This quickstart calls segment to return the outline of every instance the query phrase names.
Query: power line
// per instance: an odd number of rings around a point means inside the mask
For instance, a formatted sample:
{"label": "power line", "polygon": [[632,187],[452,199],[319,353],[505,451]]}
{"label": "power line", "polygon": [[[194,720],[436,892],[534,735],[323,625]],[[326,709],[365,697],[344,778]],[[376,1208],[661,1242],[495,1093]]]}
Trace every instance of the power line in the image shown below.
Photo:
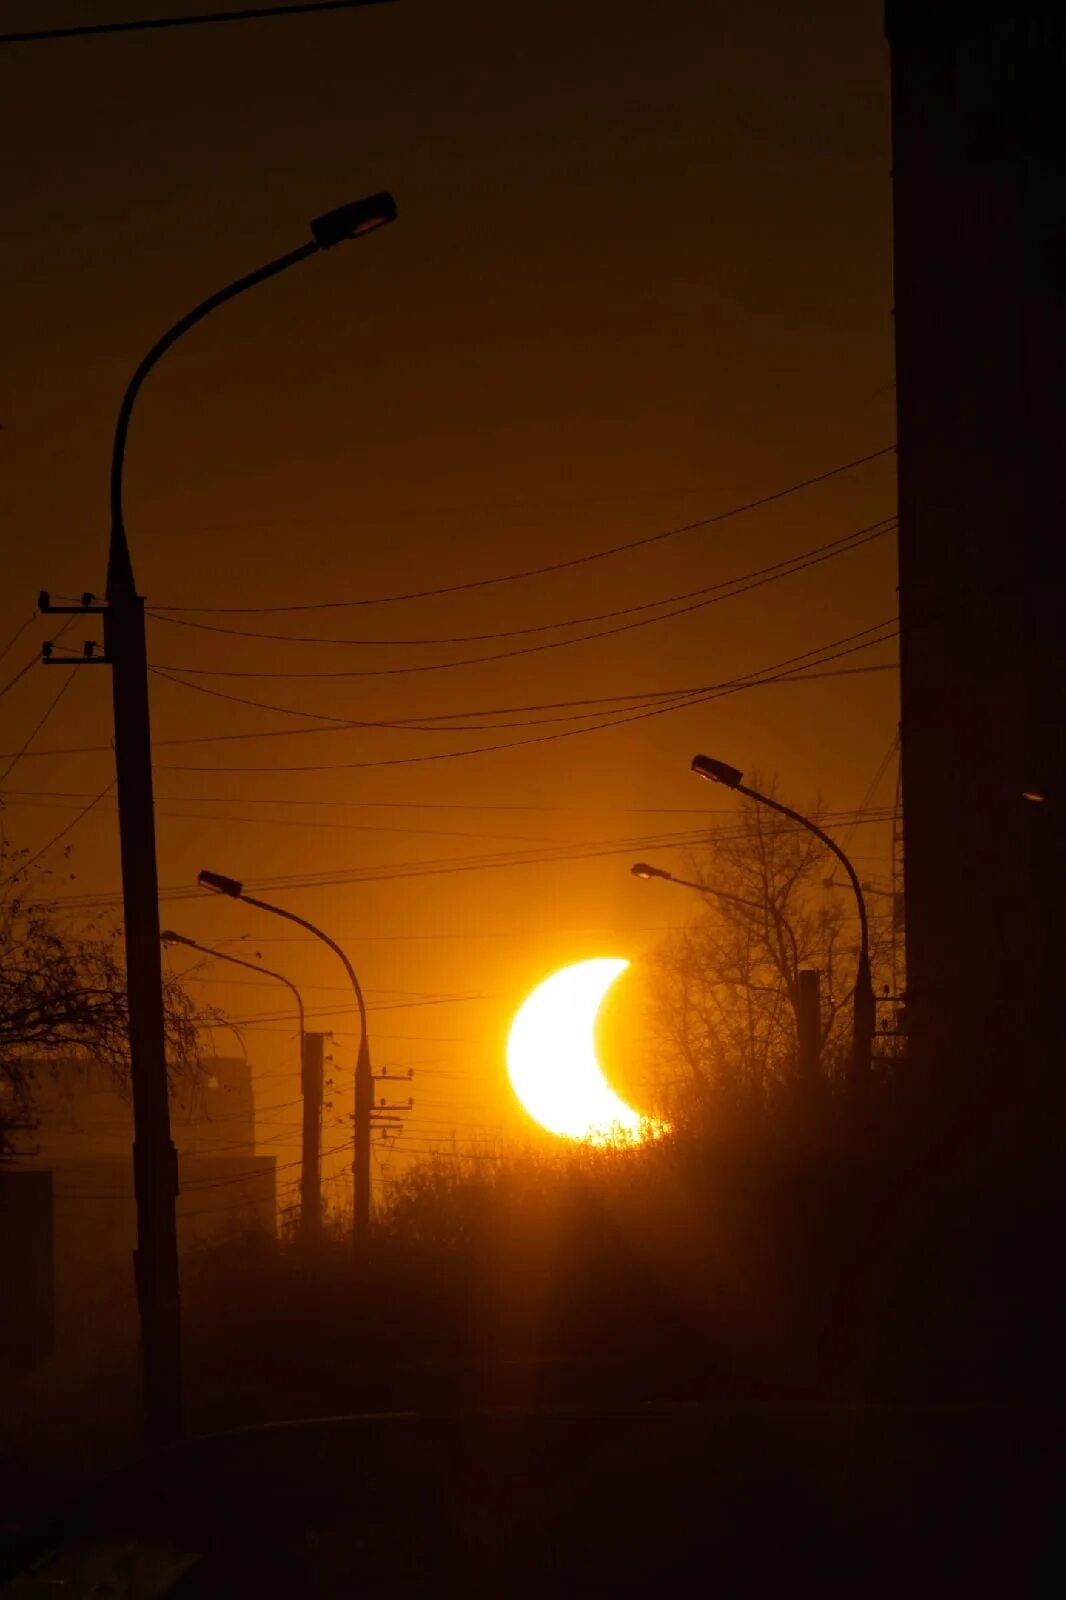
{"label": "power line", "polygon": [[76,816],[5,879],[0,884],[0,891],[4,890],[49,852],[77,827],[80,823],[110,791],[115,786],[113,778],[98,795],[83,806]]}
{"label": "power line", "polygon": [[802,562],[768,577],[753,576],[750,582],[740,582],[726,594],[713,594],[653,617],[646,617],[561,640],[552,640],[491,653],[439,662],[359,669],[308,669],[275,671],[258,669],[227,669],[152,663],[152,670],[164,675],[175,673],[191,676],[283,680],[388,677],[437,672],[549,652],[617,636],[703,610],[824,562],[883,536],[888,528],[881,528],[875,533],[869,533],[849,546],[848,551],[836,550]]}
{"label": "power line", "polygon": [[202,13],[162,18],[146,18],[107,23],[73,25],[0,34],[0,44],[8,44],[109,35],[243,21],[264,20],[269,18],[341,11],[388,2],[385,0],[313,0],[306,3],[285,4],[269,7],[254,7],[215,13]]}
{"label": "power line", "polygon": [[6,696],[40,661],[39,651],[35,653],[23,666],[0,690],[0,698]]}
{"label": "power line", "polygon": [[[368,881],[374,881],[379,874],[387,876],[416,869],[417,876],[439,868],[451,869],[458,865],[507,864],[513,861],[517,864],[538,859],[547,851],[551,859],[560,851],[564,852],[563,859],[581,858],[586,852],[600,853],[600,845],[617,846],[621,851],[637,848],[665,847],[673,843],[696,842],[706,836],[706,829],[601,841],[575,841],[537,847],[535,851],[489,852],[475,856],[431,858],[415,862],[389,863],[383,869],[359,868],[339,876],[329,873],[282,875],[248,881],[248,889],[265,891],[298,887],[319,886],[330,883],[363,881],[363,874],[371,875]],[[100,893],[65,897],[55,901],[67,907],[94,909],[118,903],[121,896]],[[172,885],[160,890],[160,898],[167,900],[202,898],[204,890],[186,885]]]}
{"label": "power line", "polygon": [[[805,652],[740,679],[728,680],[701,693],[680,697],[672,703],[608,718],[591,726],[457,750],[410,756],[381,758],[359,762],[256,765],[232,767],[176,763],[159,763],[159,771],[238,773],[245,772],[314,772],[363,769],[421,764],[533,746],[581,736],[663,715],[768,683],[793,680],[793,674],[778,670],[807,659],[814,668],[844,656],[888,642],[897,636],[898,629],[826,655],[827,646]],[[888,627],[894,618],[844,638],[860,638]]]}
{"label": "power line", "polygon": [[[608,804],[520,804],[499,802],[461,801],[326,800],[303,797],[275,797],[263,799],[214,795],[170,796],[173,801],[196,803],[324,807],[342,809],[429,810],[541,813],[599,813],[651,815],[734,815],[735,807],[619,806]],[[12,790],[4,797],[8,802],[25,798],[44,799],[58,798],[80,800],[90,798],[90,791],[46,791]],[[231,818],[242,821],[269,821],[269,818]],[[822,817],[841,815],[845,813],[824,813]],[[209,820],[193,816],[189,820]],[[479,833],[477,837],[492,837]],[[221,816],[218,820],[231,820]]]}
{"label": "power line", "polygon": [[[184,689],[233,704],[313,720],[323,725],[312,729],[294,728],[217,735],[187,736],[179,740],[156,741],[161,745],[213,742],[228,742],[258,738],[270,738],[339,732],[386,730],[417,733],[481,732],[511,727],[584,720],[603,714],[601,710],[589,711],[513,721],[481,722],[465,726],[459,721],[450,721],[444,726],[422,723],[413,718],[382,721],[367,721],[332,717],[327,714],[287,707],[238,695],[201,684],[189,682],[170,671],[158,668],[149,668],[153,675]],[[598,704],[631,698],[648,699],[653,697],[641,696],[602,697]],[[487,709],[470,715],[486,717],[496,714]],[[533,706],[527,709],[543,709]]]}
{"label": "power line", "polygon": [[278,614],[383,605],[430,598],[520,581],[573,568],[651,545],[746,514],[894,453],[896,445],[890,445],[764,496],[696,521],[569,559],[511,573],[421,590],[349,601],[332,601],[274,606],[157,606],[155,610],[185,614]]}
{"label": "power line", "polygon": [[[603,713],[590,712],[571,716],[530,718],[510,723],[481,723],[467,730],[454,723],[444,727],[419,725],[413,718],[376,721],[330,720],[324,714],[276,705],[185,681],[158,669],[150,669],[159,677],[200,694],[257,709],[322,720],[323,726],[312,729],[294,728],[182,736],[153,740],[153,748],[170,748],[192,744],[225,743],[366,730],[389,729],[430,733],[467,731],[482,732],[500,728],[586,720]],[[534,703],[512,708],[484,708],[466,712],[435,714],[439,722],[464,715],[487,717],[511,710],[549,710],[556,706],[591,705],[623,709],[622,701],[667,702],[697,696],[720,687],[714,683],[662,691],[641,691],[560,702]],[[894,670],[898,662],[820,672],[796,673],[766,682],[800,682]],[[53,747],[25,753],[31,758],[111,753],[112,744]],[[292,804],[324,804],[329,803],[299,799]]]}
{"label": "power line", "polygon": [[[898,727],[894,732],[888,747],[860,803],[855,817],[846,830],[840,845],[846,852],[855,828],[872,804],[874,797],[888,767],[899,747],[899,732]],[[840,868],[838,862],[834,861],[827,883],[835,882]]]}
{"label": "power line", "polygon": [[[492,994],[445,997],[435,999],[399,1001],[386,1004],[368,1005],[368,1013],[436,1007],[447,1004],[495,1001],[505,997],[502,993],[497,992]],[[274,1010],[241,1014],[230,1019],[236,1026],[247,1026],[263,1023],[285,1022],[290,1019],[287,1013]],[[310,1018],[324,1018],[356,1014],[357,1008],[354,1003],[319,1004],[306,1010],[306,1016]]]}
{"label": "power line", "polygon": [[[4,659],[29,627],[33,624],[38,614],[35,608],[16,630],[9,640],[0,651],[0,662]],[[37,659],[36,655],[33,659]]]}
{"label": "power line", "polygon": [[[7,684],[0,688],[0,698],[2,698],[24,678],[41,659],[39,651],[35,651],[33,655]],[[32,617],[21,625],[0,655],[0,659],[11,649],[37,615],[36,610]],[[76,619],[71,614],[61,625],[55,635],[52,644],[58,643]],[[0,784],[7,777],[7,771],[0,778]],[[19,760],[26,752],[25,748],[18,755]]]}
{"label": "power line", "polygon": [[[408,834],[414,836],[431,837],[492,839],[514,842],[525,840],[529,836],[487,833],[482,830],[457,830],[377,824],[358,824],[339,822],[324,822],[320,820],[246,816],[240,815],[216,815],[161,809],[156,809],[156,817],[179,821],[213,822],[222,824],[241,823],[280,827],[311,828],[317,832],[323,830],[378,834]],[[38,799],[29,809],[77,809],[62,803],[52,805],[48,800]],[[106,788],[80,815],[86,815],[107,793]],[[5,804],[9,807],[19,808],[23,802],[5,797]]]}
{"label": "power line", "polygon": [[[482,722],[466,725],[456,721],[443,726],[420,724],[412,719],[369,722],[330,719],[324,714],[275,705],[184,680],[166,671],[150,669],[156,676],[192,692],[255,709],[268,710],[320,721],[322,725],[314,728],[296,728],[200,735],[154,741],[157,747],[210,743],[244,742],[261,738],[279,738],[369,730],[391,730],[429,734],[468,732],[476,733],[592,720],[604,714],[602,710]],[[647,694],[600,697],[585,704],[609,705],[618,710],[633,709],[620,704],[624,700],[659,701],[664,703],[702,694],[719,686],[703,685],[665,692],[657,697]],[[861,675],[895,669],[899,664],[894,662],[874,665],[792,675],[785,679],[769,681],[794,682],[825,678]],[[109,747],[97,746],[49,753],[79,754],[98,753]],[[494,714],[487,710],[479,714],[487,717]],[[548,709],[532,706],[520,709]]]}
{"label": "power line", "polygon": [[[395,881],[399,879],[448,876],[466,872],[599,859],[651,848],[676,849],[706,842],[716,834],[744,837],[747,830],[739,825],[734,829],[696,829],[671,833],[602,840],[564,842],[527,851],[488,853],[480,856],[448,857],[391,863],[336,872],[294,874],[249,880],[246,886],[253,891],[283,891]],[[119,902],[119,896],[103,894],[59,897],[42,904],[89,910],[101,909]],[[162,900],[183,900],[202,897],[201,888],[182,885],[166,887],[159,892]],[[883,825],[886,819],[870,817],[859,820]],[[787,832],[792,825],[783,824],[774,831]]]}
{"label": "power line", "polygon": [[735,577],[645,602],[601,612],[509,629],[475,634],[365,639],[279,634],[192,621],[186,618],[168,616],[154,608],[148,613],[154,620],[189,629],[232,637],[272,642],[357,647],[409,647],[487,642],[519,637],[610,620],[713,594],[729,599],[727,592],[756,578],[768,582],[810,565],[842,555],[890,532],[898,525],[894,515],[792,556]]}
{"label": "power line", "polygon": [[73,682],[73,673],[64,676],[58,691],[28,736],[21,748],[13,754],[4,770],[0,775],[0,786],[6,781],[19,762],[28,751],[38,734],[42,731]]}
{"label": "power line", "polygon": [[[685,833],[636,837],[624,840],[593,841],[591,846],[577,842],[565,842],[533,852],[513,852],[479,857],[437,858],[355,869],[339,874],[324,873],[295,875],[249,881],[246,886],[254,890],[290,890],[393,881],[398,878],[443,876],[468,871],[550,864],[574,860],[590,860],[649,848],[674,849],[708,841],[716,835],[743,838],[750,834],[742,825],[735,828],[700,829]],[[100,910],[120,903],[120,895],[96,893],[87,895],[55,897],[35,904],[50,910],[60,905],[68,910]],[[185,885],[172,885],[160,890],[160,900],[175,901],[202,898],[202,889]],[[232,943],[299,943],[296,937],[245,940],[244,936],[219,942]],[[885,825],[891,818],[871,815],[856,819],[856,824]],[[370,942],[389,937],[357,932],[348,936],[353,942]],[[771,832],[789,831],[786,824]],[[823,814],[821,820],[829,822],[833,818]],[[881,855],[865,859],[884,860]],[[592,930],[565,930],[584,933]],[[496,934],[477,937],[502,937]]]}

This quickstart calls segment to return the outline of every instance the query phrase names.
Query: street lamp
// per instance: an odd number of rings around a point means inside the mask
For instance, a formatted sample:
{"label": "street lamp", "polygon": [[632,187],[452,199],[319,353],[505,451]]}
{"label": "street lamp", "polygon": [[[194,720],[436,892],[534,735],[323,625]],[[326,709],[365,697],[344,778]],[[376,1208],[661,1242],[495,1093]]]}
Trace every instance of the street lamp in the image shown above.
{"label": "street lamp", "polygon": [[661,879],[706,895],[733,902],[758,911],[764,915],[768,912],[774,917],[776,909],[767,902],[760,902],[731,893],[697,881],[679,877],[665,869],[643,862],[638,862],[631,865],[631,874],[641,880]]}
{"label": "street lamp", "polygon": [[[761,902],[734,894],[697,881],[679,877],[666,870],[644,862],[637,862],[631,868],[632,875],[642,880],[661,879],[711,897],[731,902],[756,911],[764,918],[768,915],[774,924],[778,941],[780,960],[791,1001],[799,1023],[801,1003],[802,978],[800,970],[798,946],[793,928],[775,904],[768,898]],[[791,980],[784,945],[786,934],[792,949]]]}
{"label": "street lamp", "polygon": [[282,918],[303,928],[326,945],[342,962],[352,987],[360,1020],[360,1038],[355,1075],[353,1139],[353,1251],[358,1262],[362,1258],[369,1229],[371,1174],[371,1126],[373,1107],[373,1081],[369,1045],[366,1006],[361,986],[350,960],[342,947],[319,927],[292,911],[249,895],[240,881],[205,869],[197,875],[200,886]]}
{"label": "street lamp", "polygon": [[854,893],[860,925],[860,949],[853,996],[853,1045],[852,1070],[853,1088],[858,1096],[864,1095],[869,1079],[872,1040],[875,1029],[875,1000],[870,967],[868,917],[862,886],[852,863],[840,845],[811,820],[784,804],[743,783],[742,771],[725,763],[698,753],[691,761],[691,770],[709,781],[723,785],[777,812],[810,832],[838,858],[847,873]]}
{"label": "street lamp", "polygon": [[125,453],[132,411],[144,381],[163,355],[186,333],[216,309],[250,289],[325,250],[364,236],[397,219],[396,200],[389,193],[379,193],[341,206],[310,221],[311,239],[238,279],[201,302],[178,321],[149,350],[131,377],[120,408],[114,439],[111,472],[111,528],[107,581],[108,614],[112,612],[117,595],[134,592],[133,572],[124,523],[123,492]]}
{"label": "street lamp", "polygon": [[288,977],[264,966],[202,944],[173,930],[163,930],[159,936],[163,946],[180,945],[217,960],[241,967],[284,985],[294,997],[298,1015],[300,1075],[303,1112],[300,1212],[301,1232],[306,1243],[318,1235],[321,1220],[320,1153],[320,1128],[322,1105],[321,1059],[320,1048],[312,1063],[305,1027],[305,1006],[300,991]]}
{"label": "street lamp", "polygon": [[140,1320],[145,1434],[152,1445],[175,1440],[181,1429],[181,1319],[175,1207],[178,1188],[177,1154],[171,1137],[167,1084],[144,598],[137,592],[123,514],[124,463],[132,411],[146,378],[167,351],[213,310],[325,249],[362,236],[395,219],[397,206],[389,194],[378,194],[342,206],[313,220],[310,240],[214,293],[174,324],[149,350],[131,377],[117,416],[110,475],[111,522],[104,603],[87,592],[80,606],[56,606],[44,590],[38,602],[43,613],[102,614],[105,650],[103,657],[57,657],[46,652],[46,665],[70,665],[87,659],[111,664],[117,797],[125,939],[134,1138],[133,1163],[137,1218],[136,1285]]}

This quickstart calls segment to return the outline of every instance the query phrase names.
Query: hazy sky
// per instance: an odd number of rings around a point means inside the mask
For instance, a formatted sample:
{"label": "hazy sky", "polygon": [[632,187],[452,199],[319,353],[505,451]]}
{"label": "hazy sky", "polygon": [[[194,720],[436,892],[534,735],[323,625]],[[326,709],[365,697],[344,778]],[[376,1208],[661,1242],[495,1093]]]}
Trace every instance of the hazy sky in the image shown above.
{"label": "hazy sky", "polygon": [[[0,647],[30,612],[40,586],[70,594],[103,586],[110,435],[125,380],[148,345],[197,299],[304,238],[306,219],[347,198],[388,187],[400,203],[398,226],[311,262],[221,311],[171,355],[146,386],[130,438],[127,519],[138,580],[151,605],[243,607],[358,600],[469,581],[570,558],[708,517],[893,442],[887,70],[879,0],[753,0],[744,7],[694,0],[625,7],[557,0],[532,7],[401,3],[349,14],[0,51],[6,240],[0,260],[0,479],[6,567]],[[386,865],[655,836],[726,821],[733,807],[686,771],[696,748],[776,778],[796,803],[856,807],[895,733],[897,688],[891,672],[760,689],[616,728],[464,758],[375,767],[376,762],[557,734],[576,725],[470,712],[721,682],[852,634],[895,613],[894,547],[890,538],[721,604],[605,638],[446,670],[440,662],[512,651],[614,626],[611,621],[467,644],[316,644],[230,637],[154,620],[149,656],[166,667],[290,674],[362,670],[366,677],[198,676],[152,683],[156,740],[308,727],[309,720],[204,696],[189,683],[281,707],[369,721],[462,714],[457,732],[369,729],[159,746],[157,780],[161,884],[188,887],[203,864],[250,879],[351,875]],[[555,965],[590,954],[639,955],[691,909],[677,891],[629,879],[632,858],[682,859],[645,843],[627,853],[574,862],[279,890],[279,897],[344,937],[372,998],[376,1061],[420,1067],[412,1144],[510,1116],[500,1057],[508,1019],[526,990]],[[893,513],[892,456],[758,512],[547,577],[416,602],[284,614],[190,615],[192,621],[319,639],[457,639],[613,611],[744,575]],[[271,942],[285,927],[203,896],[164,906],[164,920],[206,942],[240,936],[308,985],[308,1002],[336,1032],[338,1083],[346,1102],[353,1041],[339,969],[317,946]],[[25,757],[8,779],[7,838],[37,849],[109,780],[107,748],[78,756]],[[77,671],[36,746],[107,745],[110,707],[105,670]],[[115,892],[118,862],[108,797],[70,833],[77,893]],[[178,0],[30,0],[2,7],[5,27],[179,11]],[[283,1019],[246,1028],[264,1107],[291,1099],[291,1031]],[[2,700],[2,748],[16,752],[64,679],[39,669]],[[217,983],[202,992],[241,1015],[282,1012],[284,992]],[[886,872],[886,830],[864,826],[851,837],[864,873]],[[54,626],[26,631],[1,668],[5,683]],[[840,664],[893,661],[891,644]],[[894,768],[874,798],[891,801]]]}

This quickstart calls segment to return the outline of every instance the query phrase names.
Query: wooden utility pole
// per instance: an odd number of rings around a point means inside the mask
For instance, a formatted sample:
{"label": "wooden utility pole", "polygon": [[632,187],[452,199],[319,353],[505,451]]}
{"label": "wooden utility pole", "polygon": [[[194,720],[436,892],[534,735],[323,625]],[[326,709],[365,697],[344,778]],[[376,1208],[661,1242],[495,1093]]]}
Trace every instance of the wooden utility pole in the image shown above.
{"label": "wooden utility pole", "polygon": [[320,1239],[322,1223],[321,1179],[321,1136],[324,1076],[324,1035],[320,1031],[303,1034],[302,1061],[302,1089],[303,1101],[300,1229],[304,1246],[312,1246]]}
{"label": "wooden utility pole", "polygon": [[170,1130],[162,980],[144,600],[134,591],[132,569],[124,583],[109,569],[108,604],[103,617],[105,651],[112,668],[114,734],[124,914],[132,1089],[135,1135],[133,1159],[138,1225],[135,1277],[141,1317],[147,1435],[152,1442],[167,1443],[181,1432],[181,1322],[176,1220],[178,1161]]}
{"label": "wooden utility pole", "polygon": [[111,666],[117,794],[124,918],[129,1043],[134,1126],[133,1183],[137,1212],[137,1245],[134,1255],[135,1284],[140,1320],[145,1439],[154,1446],[170,1443],[181,1433],[181,1321],[176,1219],[179,1159],[171,1137],[165,1039],[144,603],[136,588],[121,515],[121,449],[136,388],[127,393],[120,417],[113,482],[115,508],[104,606],[87,593],[80,607],[54,605],[46,591],[38,597],[41,612],[103,616],[104,654],[99,656],[88,643],[83,657],[57,656],[46,646],[46,665],[102,664]]}

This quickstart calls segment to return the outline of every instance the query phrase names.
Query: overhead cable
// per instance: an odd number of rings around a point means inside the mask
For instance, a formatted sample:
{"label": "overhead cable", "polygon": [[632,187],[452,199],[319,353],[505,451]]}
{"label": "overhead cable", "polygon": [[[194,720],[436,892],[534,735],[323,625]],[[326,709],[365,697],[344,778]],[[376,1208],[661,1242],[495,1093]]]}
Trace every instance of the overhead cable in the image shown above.
{"label": "overhead cable", "polygon": [[399,603],[430,598],[521,581],[566,570],[656,544],[736,517],[766,506],[894,453],[894,443],[763,496],[719,513],[676,527],[561,561],[510,573],[425,589],[353,600],[290,604],[275,606],[196,606],[156,605],[154,610],[186,615],[223,614],[227,615],[278,614],[350,608]]}
{"label": "overhead cable", "polygon": [[[739,679],[728,680],[704,692],[686,695],[666,704],[610,717],[588,726],[456,750],[349,762],[230,766],[177,763],[159,763],[160,771],[238,773],[245,772],[316,772],[334,770],[350,770],[421,764],[532,746],[585,735],[667,714],[714,699],[773,682],[788,681],[791,674],[783,669],[802,662],[814,667],[897,638],[897,629],[827,654],[812,650]],[[895,619],[890,619],[842,640],[861,638],[889,627]]]}
{"label": "overhead cable", "polygon": [[389,2],[389,0],[306,0],[302,3],[249,7],[223,12],[202,13],[89,24],[70,25],[0,34],[0,44],[26,43],[151,31],[244,21],[255,21],[309,14],[344,11]]}
{"label": "overhead cable", "polygon": [[892,531],[898,525],[895,516],[886,518],[750,572],[656,599],[610,610],[516,628],[472,634],[405,637],[345,638],[284,634],[205,623],[166,614],[154,607],[148,613],[153,619],[174,626],[231,637],[282,643],[353,647],[413,647],[488,642],[587,625],[631,615],[714,594],[727,600],[735,587],[740,594],[747,590],[739,587],[757,579],[769,582],[820,562],[813,558],[833,559]]}
{"label": "overhead cable", "polygon": [[621,635],[703,610],[815,566],[883,536],[889,529],[879,524],[877,531],[855,541],[846,550],[833,550],[766,577],[752,576],[751,581],[739,583],[726,594],[714,594],[651,617],[644,617],[566,639],[551,640],[506,650],[436,662],[372,668],[278,670],[213,668],[152,662],[151,666],[158,671],[193,676],[268,679],[274,680],[376,678],[429,673],[498,662],[562,649]]}

